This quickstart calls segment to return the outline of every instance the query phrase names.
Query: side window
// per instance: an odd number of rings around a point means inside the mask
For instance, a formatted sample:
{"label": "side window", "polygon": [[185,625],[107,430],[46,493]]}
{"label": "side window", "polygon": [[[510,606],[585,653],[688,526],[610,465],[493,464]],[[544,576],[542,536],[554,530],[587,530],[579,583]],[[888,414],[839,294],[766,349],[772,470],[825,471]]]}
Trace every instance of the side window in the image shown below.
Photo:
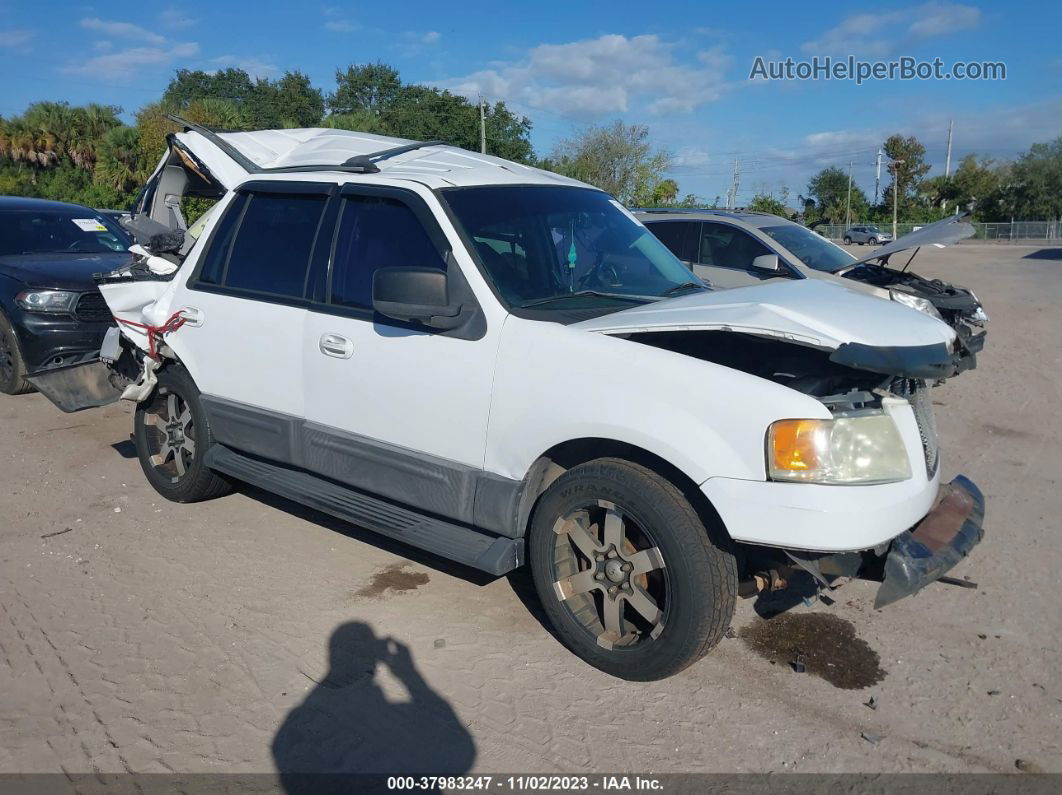
{"label": "side window", "polygon": [[699,262],[704,265],[739,269],[749,269],[755,257],[772,253],[767,247],[742,230],[729,225],[711,222],[704,222],[703,227]]}
{"label": "side window", "polygon": [[688,262],[695,261],[697,257],[698,239],[700,228],[700,222],[688,221],[658,221],[660,222],[646,224],[650,231],[679,259]]}
{"label": "side window", "polygon": [[220,221],[209,242],[209,247],[203,257],[203,261],[198,276],[198,281],[212,285],[220,284],[238,223],[241,217],[248,198],[247,194],[239,194],[232,202],[227,209],[224,216]]}
{"label": "side window", "polygon": [[419,219],[409,206],[394,198],[379,196],[354,196],[344,199],[337,236],[331,282],[330,304],[371,309],[373,275],[378,268],[413,266],[446,269],[446,265]]}
{"label": "side window", "polygon": [[252,194],[232,246],[223,280],[223,286],[283,297],[303,298],[309,262],[327,198],[321,194]]}

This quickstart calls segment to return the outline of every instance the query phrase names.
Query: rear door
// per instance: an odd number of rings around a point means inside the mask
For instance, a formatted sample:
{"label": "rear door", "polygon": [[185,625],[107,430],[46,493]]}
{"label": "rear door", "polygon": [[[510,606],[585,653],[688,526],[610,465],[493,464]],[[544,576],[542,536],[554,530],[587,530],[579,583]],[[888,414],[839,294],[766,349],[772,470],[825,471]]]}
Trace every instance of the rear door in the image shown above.
{"label": "rear door", "polygon": [[306,296],[314,263],[326,262],[330,237],[319,240],[320,229],[327,226],[332,185],[266,181],[244,185],[228,203],[199,256],[188,282],[175,297],[175,303],[190,320],[169,340],[199,386],[221,442],[274,459],[287,460],[294,456],[294,427],[304,410],[302,374],[302,342],[308,302]]}

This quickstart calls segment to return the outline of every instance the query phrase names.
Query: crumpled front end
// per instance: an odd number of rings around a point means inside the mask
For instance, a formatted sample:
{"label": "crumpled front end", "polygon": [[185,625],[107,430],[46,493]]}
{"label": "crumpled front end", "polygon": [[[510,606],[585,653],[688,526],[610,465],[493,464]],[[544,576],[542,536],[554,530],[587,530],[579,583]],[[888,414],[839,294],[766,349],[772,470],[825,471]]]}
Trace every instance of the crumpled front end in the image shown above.
{"label": "crumpled front end", "polygon": [[960,476],[941,488],[936,506],[916,527],[903,533],[892,541],[884,558],[883,581],[875,599],[875,608],[880,608],[917,592],[927,585],[939,579],[970,553],[983,537],[984,497],[974,483],[964,476]]}

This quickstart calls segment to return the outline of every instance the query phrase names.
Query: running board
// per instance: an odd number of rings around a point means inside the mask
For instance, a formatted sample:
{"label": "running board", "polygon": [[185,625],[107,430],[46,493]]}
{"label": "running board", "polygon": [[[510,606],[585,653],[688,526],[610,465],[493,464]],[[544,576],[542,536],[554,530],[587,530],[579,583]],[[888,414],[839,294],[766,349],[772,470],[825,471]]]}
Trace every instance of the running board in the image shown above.
{"label": "running board", "polygon": [[311,474],[248,457],[219,444],[215,444],[205,453],[204,462],[211,469],[378,533],[440,556],[495,575],[505,574],[523,564],[524,540],[492,536],[470,528],[433,518],[356,491]]}

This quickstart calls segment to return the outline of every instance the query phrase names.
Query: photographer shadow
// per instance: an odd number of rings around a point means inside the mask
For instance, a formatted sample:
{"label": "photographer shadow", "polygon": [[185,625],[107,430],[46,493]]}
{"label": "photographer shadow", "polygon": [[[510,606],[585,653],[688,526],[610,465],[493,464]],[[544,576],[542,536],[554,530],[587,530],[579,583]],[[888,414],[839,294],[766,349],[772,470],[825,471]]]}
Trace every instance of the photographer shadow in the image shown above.
{"label": "photographer shadow", "polygon": [[[299,706],[288,714],[273,740],[272,751],[283,789],[289,794],[381,789],[388,775],[457,776],[470,770],[476,755],[473,740],[447,701],[429,687],[416,667],[408,647],[390,638],[378,638],[368,623],[350,622],[337,627],[330,640],[330,670]],[[384,664],[409,692],[408,701],[390,701],[376,681],[377,668]]]}

